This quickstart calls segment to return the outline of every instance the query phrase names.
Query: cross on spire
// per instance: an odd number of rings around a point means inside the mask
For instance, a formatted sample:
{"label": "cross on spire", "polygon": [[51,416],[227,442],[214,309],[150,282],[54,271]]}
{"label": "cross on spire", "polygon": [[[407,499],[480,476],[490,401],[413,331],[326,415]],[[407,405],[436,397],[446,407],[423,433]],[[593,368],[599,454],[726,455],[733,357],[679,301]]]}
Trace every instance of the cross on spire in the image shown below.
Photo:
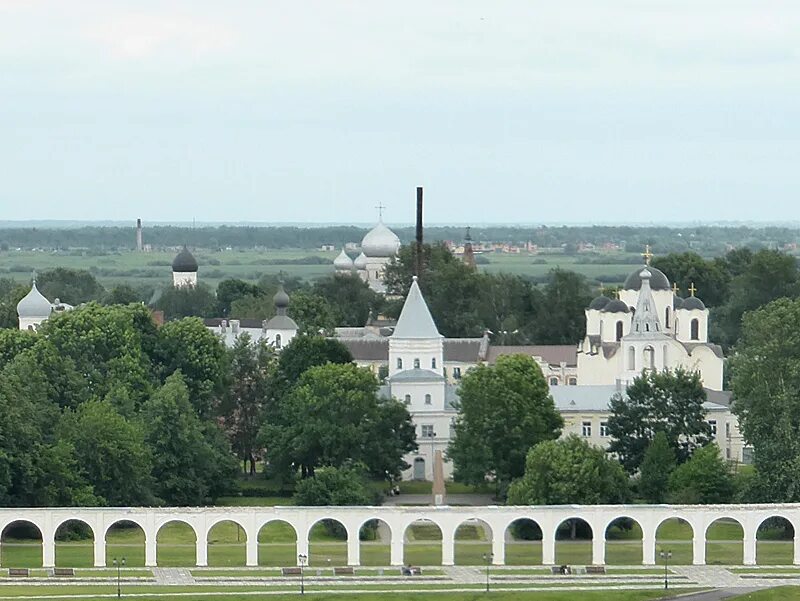
{"label": "cross on spire", "polygon": [[680,289],[677,284],[677,282],[674,282],[672,288],[673,294],[677,296]]}
{"label": "cross on spire", "polygon": [[379,220],[382,220],[382,216],[383,210],[388,208],[380,203],[375,207],[378,210],[379,214]]}
{"label": "cross on spire", "polygon": [[651,253],[651,248],[649,244],[645,244],[645,252],[642,253],[643,258],[644,257],[646,265],[650,266],[650,261],[653,256],[654,256],[652,252]]}
{"label": "cross on spire", "polygon": [[689,288],[688,289],[692,297],[694,297],[697,290],[693,282],[692,282]]}

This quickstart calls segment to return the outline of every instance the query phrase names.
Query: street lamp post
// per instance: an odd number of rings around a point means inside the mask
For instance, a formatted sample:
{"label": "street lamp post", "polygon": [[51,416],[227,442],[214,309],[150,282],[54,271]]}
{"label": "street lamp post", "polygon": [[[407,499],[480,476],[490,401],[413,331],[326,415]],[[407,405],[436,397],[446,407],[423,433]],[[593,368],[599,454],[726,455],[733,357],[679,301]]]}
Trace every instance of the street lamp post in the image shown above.
{"label": "street lamp post", "polygon": [[668,562],[672,555],[671,551],[667,550],[660,552],[660,556],[664,561],[664,589],[667,590],[668,588]]}
{"label": "street lamp post", "polygon": [[483,554],[483,559],[486,564],[486,592],[488,593],[490,589],[490,568],[491,562],[493,558],[493,553]]}
{"label": "street lamp post", "polygon": [[113,565],[117,568],[117,597],[121,599],[121,567],[125,567],[126,560],[123,556],[119,561],[115,556],[112,561]]}
{"label": "street lamp post", "polygon": [[308,559],[307,555],[303,554],[298,554],[298,562],[300,565],[301,587],[300,591],[301,595],[304,595],[304,568]]}

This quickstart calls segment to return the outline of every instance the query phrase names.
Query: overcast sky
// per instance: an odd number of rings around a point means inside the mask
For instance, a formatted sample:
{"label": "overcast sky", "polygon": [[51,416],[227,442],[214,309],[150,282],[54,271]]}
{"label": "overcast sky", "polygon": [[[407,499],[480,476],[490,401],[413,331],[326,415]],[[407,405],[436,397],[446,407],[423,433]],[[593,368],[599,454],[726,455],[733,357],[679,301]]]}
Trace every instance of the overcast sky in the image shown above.
{"label": "overcast sky", "polygon": [[412,222],[415,186],[425,186],[427,222],[656,222],[738,220],[800,220],[800,2],[794,0],[468,1],[234,0],[230,2],[0,0],[0,219],[99,219],[372,222],[381,202],[388,222]]}

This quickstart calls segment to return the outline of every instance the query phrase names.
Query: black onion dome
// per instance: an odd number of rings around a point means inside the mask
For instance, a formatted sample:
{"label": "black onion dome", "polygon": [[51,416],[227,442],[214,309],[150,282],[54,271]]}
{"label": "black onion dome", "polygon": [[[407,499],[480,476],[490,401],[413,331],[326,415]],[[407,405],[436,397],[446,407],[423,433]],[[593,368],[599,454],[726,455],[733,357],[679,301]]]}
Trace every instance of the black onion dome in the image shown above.
{"label": "black onion dome", "polygon": [[611,300],[610,298],[604,295],[600,295],[591,301],[590,306],[589,304],[589,309],[596,310],[602,310]]}
{"label": "black onion dome", "polygon": [[684,300],[682,308],[685,310],[705,310],[706,308],[703,302],[698,298],[693,296],[685,299]]}
{"label": "black onion dome", "polygon": [[653,290],[670,290],[671,286],[667,276],[660,270],[651,266],[645,265],[637,268],[629,274],[624,283],[624,289],[629,290],[641,290],[641,273],[645,268],[651,273],[650,282],[650,288]]}
{"label": "black onion dome", "polygon": [[278,290],[274,296],[273,299],[275,307],[280,309],[284,309],[288,307],[290,302],[289,296],[285,291],[282,284],[280,284]]}
{"label": "black onion dome", "polygon": [[186,272],[198,272],[198,264],[195,258],[185,245],[172,262],[172,271],[181,273]]}
{"label": "black onion dome", "polygon": [[677,310],[683,308],[684,304],[684,299],[674,294],[673,299],[673,309]]}
{"label": "black onion dome", "polygon": [[601,312],[610,313],[628,313],[630,310],[626,303],[619,299],[614,299],[607,303]]}

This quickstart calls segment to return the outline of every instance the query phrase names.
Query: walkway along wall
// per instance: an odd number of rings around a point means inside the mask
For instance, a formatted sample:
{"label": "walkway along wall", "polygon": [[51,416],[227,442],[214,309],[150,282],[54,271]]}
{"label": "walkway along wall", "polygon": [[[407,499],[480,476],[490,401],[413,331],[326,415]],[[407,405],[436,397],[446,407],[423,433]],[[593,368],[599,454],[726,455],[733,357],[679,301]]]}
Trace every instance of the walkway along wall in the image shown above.
{"label": "walkway along wall", "polygon": [[309,534],[314,525],[323,519],[335,519],[342,523],[347,532],[348,565],[360,565],[359,530],[369,520],[380,519],[387,525],[390,535],[390,565],[402,565],[406,530],[414,521],[427,520],[439,526],[442,534],[442,565],[454,565],[456,529],[465,522],[479,519],[489,526],[494,565],[505,564],[505,532],[515,520],[528,519],[537,523],[542,531],[542,564],[555,564],[555,532],[565,520],[578,518],[587,522],[592,530],[592,564],[605,564],[605,533],[610,524],[621,517],[635,520],[642,529],[642,556],[644,565],[654,565],[656,561],[656,530],[666,519],[679,518],[687,522],[693,530],[693,564],[705,565],[706,531],[715,520],[725,518],[737,521],[743,528],[743,560],[745,565],[756,565],[756,534],[760,525],[768,518],[780,517],[789,521],[794,529],[793,564],[800,564],[800,504],[765,504],[701,506],[677,505],[535,506],[433,507],[283,507],[131,508],[0,508],[0,533],[12,522],[27,521],[37,526],[43,536],[43,567],[55,566],[55,534],[60,525],[71,520],[83,521],[92,529],[94,541],[94,566],[104,567],[106,557],[106,534],[112,525],[121,521],[133,522],[143,529],[145,536],[145,565],[156,566],[156,542],[159,529],[169,522],[182,522],[191,527],[196,535],[196,566],[207,566],[207,538],[212,526],[224,521],[236,522],[246,532],[246,566],[258,566],[258,533],[264,525],[277,520],[288,522],[297,533],[297,554],[309,555]]}

